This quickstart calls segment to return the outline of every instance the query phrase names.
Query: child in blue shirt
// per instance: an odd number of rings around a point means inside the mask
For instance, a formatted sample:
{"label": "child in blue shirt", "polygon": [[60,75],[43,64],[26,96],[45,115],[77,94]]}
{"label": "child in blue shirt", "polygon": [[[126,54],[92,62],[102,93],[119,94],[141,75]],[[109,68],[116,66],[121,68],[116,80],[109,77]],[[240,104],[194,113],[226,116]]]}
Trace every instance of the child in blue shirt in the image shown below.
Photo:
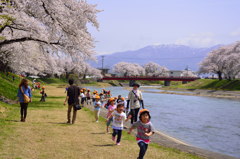
{"label": "child in blue shirt", "polygon": [[100,101],[100,96],[95,96],[94,109],[95,116],[96,122],[98,122],[100,113],[100,110],[102,106],[102,103]]}

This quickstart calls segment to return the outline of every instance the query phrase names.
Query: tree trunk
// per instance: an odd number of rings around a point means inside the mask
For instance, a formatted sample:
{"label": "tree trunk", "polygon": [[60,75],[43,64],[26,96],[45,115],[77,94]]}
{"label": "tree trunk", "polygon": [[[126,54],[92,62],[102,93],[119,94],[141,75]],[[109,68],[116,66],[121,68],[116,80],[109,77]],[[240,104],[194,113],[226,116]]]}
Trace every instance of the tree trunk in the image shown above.
{"label": "tree trunk", "polygon": [[220,71],[217,72],[218,78],[220,80],[222,80],[222,72]]}

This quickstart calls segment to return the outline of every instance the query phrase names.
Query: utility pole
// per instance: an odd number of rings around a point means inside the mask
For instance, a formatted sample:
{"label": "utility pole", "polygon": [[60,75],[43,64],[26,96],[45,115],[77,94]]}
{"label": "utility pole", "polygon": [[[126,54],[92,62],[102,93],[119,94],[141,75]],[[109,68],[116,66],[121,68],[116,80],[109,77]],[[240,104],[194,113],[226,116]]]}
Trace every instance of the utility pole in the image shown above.
{"label": "utility pole", "polygon": [[104,73],[103,68],[104,70],[104,60],[105,56],[101,56],[102,58],[102,73]]}
{"label": "utility pole", "polygon": [[187,74],[187,76],[188,78],[188,74],[189,68],[187,64],[186,68]]}

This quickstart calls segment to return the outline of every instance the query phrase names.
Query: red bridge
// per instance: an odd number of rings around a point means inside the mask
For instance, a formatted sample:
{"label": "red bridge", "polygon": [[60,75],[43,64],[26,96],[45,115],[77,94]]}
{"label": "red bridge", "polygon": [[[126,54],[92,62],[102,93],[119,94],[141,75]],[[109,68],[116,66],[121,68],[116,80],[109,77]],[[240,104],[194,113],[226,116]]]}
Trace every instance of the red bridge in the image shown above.
{"label": "red bridge", "polygon": [[155,81],[164,81],[164,85],[167,86],[169,86],[171,81],[183,81],[181,82],[185,83],[199,79],[198,77],[171,77],[167,76],[163,77],[154,77],[140,76],[138,77],[134,76],[130,77],[132,76],[122,77],[108,77],[106,76],[101,79],[103,80],[128,80],[130,81],[130,85],[136,81],[136,80],[140,80]]}

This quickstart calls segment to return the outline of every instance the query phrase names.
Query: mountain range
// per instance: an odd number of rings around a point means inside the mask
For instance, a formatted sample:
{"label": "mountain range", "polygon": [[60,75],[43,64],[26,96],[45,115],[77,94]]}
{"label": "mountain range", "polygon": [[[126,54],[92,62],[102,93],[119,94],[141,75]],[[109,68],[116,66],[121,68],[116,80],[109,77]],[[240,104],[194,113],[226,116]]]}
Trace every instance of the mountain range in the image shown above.
{"label": "mountain range", "polygon": [[[177,45],[171,44],[173,45],[152,45],[136,50],[112,53],[113,54],[104,55],[104,68],[112,68],[114,64],[121,62],[127,62],[136,63],[142,65],[143,65],[151,61],[152,62],[158,63],[159,65],[164,66],[171,70],[182,70],[187,68],[187,66],[190,70],[197,71],[198,71],[199,67],[199,63],[206,57],[208,53],[215,49],[216,49],[223,45],[216,45],[211,47],[203,48],[195,48],[187,46],[181,45]],[[91,65],[95,67],[100,68],[102,67],[102,57],[103,55],[97,57],[98,61],[99,62],[95,63],[91,62]]]}

